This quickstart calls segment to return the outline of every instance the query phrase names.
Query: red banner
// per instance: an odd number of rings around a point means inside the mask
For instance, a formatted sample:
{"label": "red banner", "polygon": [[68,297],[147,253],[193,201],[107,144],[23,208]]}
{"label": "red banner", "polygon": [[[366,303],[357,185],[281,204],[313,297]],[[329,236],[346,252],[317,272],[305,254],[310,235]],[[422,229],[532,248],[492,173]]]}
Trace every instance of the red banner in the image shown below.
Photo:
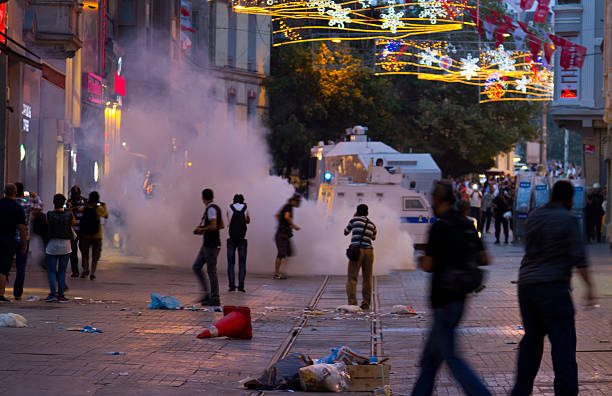
{"label": "red banner", "polygon": [[520,7],[524,10],[526,10],[531,9],[535,2],[535,0],[521,0]]}
{"label": "red banner", "polygon": [[542,42],[543,41],[538,38],[533,35],[533,34],[529,33],[529,47],[531,51],[531,53],[534,59],[537,59],[537,57],[540,52]]}
{"label": "red banner", "polygon": [[584,153],[589,154],[594,154],[595,152],[595,145],[587,144],[583,144],[583,147]]}

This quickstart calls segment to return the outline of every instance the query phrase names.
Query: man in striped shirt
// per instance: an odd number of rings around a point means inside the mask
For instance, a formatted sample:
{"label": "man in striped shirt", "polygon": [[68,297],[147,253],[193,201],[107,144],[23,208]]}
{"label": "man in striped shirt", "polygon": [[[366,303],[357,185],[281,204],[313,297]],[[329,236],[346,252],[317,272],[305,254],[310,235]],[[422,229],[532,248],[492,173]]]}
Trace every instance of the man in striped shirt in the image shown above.
{"label": "man in striped shirt", "polygon": [[364,204],[359,204],[355,215],[349,222],[344,231],[345,236],[351,233],[351,245],[358,245],[360,249],[359,259],[355,261],[349,261],[348,270],[348,277],[346,289],[349,305],[357,305],[357,296],[356,298],[359,269],[362,273],[362,296],[363,300],[361,306],[362,310],[369,310],[371,298],[372,290],[373,258],[374,260],[372,241],[376,239],[377,230],[375,225],[368,218],[368,206]]}

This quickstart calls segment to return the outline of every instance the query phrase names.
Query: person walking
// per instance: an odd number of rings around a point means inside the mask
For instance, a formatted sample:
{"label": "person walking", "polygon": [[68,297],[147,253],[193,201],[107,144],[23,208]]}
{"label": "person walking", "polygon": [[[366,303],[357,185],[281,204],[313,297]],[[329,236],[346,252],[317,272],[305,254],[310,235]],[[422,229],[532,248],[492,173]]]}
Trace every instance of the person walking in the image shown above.
{"label": "person walking", "polygon": [[501,229],[503,225],[503,228],[505,240],[505,244],[509,243],[508,215],[507,214],[511,209],[509,198],[509,190],[505,189],[500,189],[499,194],[493,199],[492,204],[495,222],[495,237],[496,239],[495,244],[500,244],[500,239]]}
{"label": "person walking", "polygon": [[356,254],[349,258],[346,289],[349,305],[358,305],[356,294],[357,290],[358,277],[360,269],[362,273],[362,302],[360,306],[362,310],[370,310],[372,290],[373,263],[374,257],[372,241],[376,239],[377,231],[375,224],[367,217],[369,210],[368,206],[364,204],[357,205],[356,214],[349,222],[344,231],[345,236],[351,234],[351,241],[347,255],[352,255],[349,253],[353,248]]}
{"label": "person walking", "polygon": [[[21,182],[16,182],[17,195],[15,200],[24,210],[25,215],[26,235],[27,240],[25,244],[28,248],[24,254],[19,247],[15,253],[16,273],[13,288],[13,293],[15,300],[21,300],[25,279],[26,268],[31,236],[31,221],[33,217],[38,215],[42,209],[42,201],[36,193],[30,192],[26,195],[24,186]],[[20,248],[24,244],[24,243],[17,233],[17,241]]]}
{"label": "person walking", "polygon": [[49,242],[46,247],[46,260],[50,292],[45,302],[65,302],[69,301],[64,297],[66,271],[71,252],[72,239],[76,239],[72,226],[76,225],[76,220],[71,210],[65,210],[66,197],[61,194],[56,194],[53,199],[54,210],[47,213],[48,231]]}
{"label": "person walking", "polygon": [[[5,289],[15,252],[19,249],[21,254],[25,256],[28,249],[25,213],[20,204],[16,202],[17,194],[17,187],[13,184],[7,184],[4,188],[4,196],[0,201],[0,303],[4,303],[11,302],[4,295]],[[18,232],[21,243],[20,245],[15,238]]]}
{"label": "person walking", "polygon": [[[108,218],[108,212],[105,203],[100,202],[100,197],[98,191],[94,191],[89,194],[88,201],[82,209],[82,216],[79,226],[79,230],[81,234],[80,248],[82,255],[82,264],[83,270],[81,274],[81,278],[85,278],[89,275],[90,280],[96,280],[95,274],[98,262],[101,256],[102,248],[103,232],[101,218]],[[89,269],[90,249],[91,251],[91,274]]]}
{"label": "person walking", "polygon": [[575,266],[586,287],[586,303],[589,307],[594,304],[594,291],[588,268],[585,248],[578,221],[572,212],[574,189],[571,183],[566,181],[557,181],[553,187],[550,202],[544,206],[536,209],[530,214],[526,224],[525,253],[519,270],[518,287],[518,300],[525,333],[519,345],[516,380],[512,396],[530,395],[542,359],[544,338],[547,334],[551,345],[551,351],[554,374],[554,390],[556,396],[579,394],[576,355],[576,345],[575,314],[570,285],[572,270]]}
{"label": "person walking", "polygon": [[77,278],[80,276],[79,272],[78,257],[79,243],[81,239],[80,222],[83,215],[84,208],[86,204],[86,200],[82,197],[80,188],[75,185],[70,190],[70,196],[66,206],[72,212],[76,222],[73,228],[77,237],[71,240],[71,252],[70,256],[71,270],[71,278]]}
{"label": "person walking", "polygon": [[588,244],[595,240],[599,243],[601,243],[602,230],[601,223],[604,212],[602,206],[604,199],[604,197],[601,191],[599,183],[595,183],[590,193],[587,197],[587,204],[585,208],[585,221],[587,240]]}
{"label": "person walking", "polygon": [[431,284],[431,305],[433,309],[433,323],[421,357],[421,370],[412,392],[412,396],[432,395],[436,374],[444,360],[452,374],[467,395],[479,396],[491,394],[465,361],[457,355],[455,331],[461,319],[465,306],[466,295],[469,289],[465,287],[459,287],[462,283],[455,275],[458,271],[465,272],[468,265],[474,260],[480,265],[487,265],[489,261],[488,256],[473,224],[462,215],[452,209],[456,200],[451,184],[446,182],[438,182],[431,193],[434,212],[438,220],[431,226],[428,244],[425,255],[420,257],[419,264],[424,271],[433,273]]}
{"label": "person walking", "polygon": [[235,272],[234,270],[236,258],[236,249],[238,252],[239,272],[238,291],[242,292],[246,292],[245,288],[246,264],[248,242],[246,238],[247,226],[251,220],[243,195],[237,193],[233,199],[233,203],[228,207],[227,216],[229,223],[229,237],[227,240],[227,254],[229,291],[232,292],[236,290],[235,277]]}
{"label": "person walking", "polygon": [[[213,202],[214,194],[212,190],[207,188],[202,191],[202,199],[205,206],[205,210],[199,226],[194,230],[194,234],[199,235],[203,235],[203,244],[192,267],[195,274],[202,287],[203,293],[202,297],[200,301],[203,306],[217,306],[221,305],[219,291],[219,287],[217,273],[217,260],[221,245],[220,234],[220,229],[224,228],[222,213],[220,207]],[[205,264],[207,267],[208,281],[202,269]]]}
{"label": "person walking", "polygon": [[300,206],[301,200],[301,196],[296,193],[289,200],[281,209],[280,211],[276,216],[278,223],[278,227],[275,236],[275,241],[277,249],[277,256],[275,262],[275,270],[273,278],[276,279],[286,279],[286,275],[281,272],[282,265],[285,260],[293,255],[294,250],[290,239],[293,237],[293,230],[299,231],[300,227],[293,222],[293,209]]}
{"label": "person walking", "polygon": [[482,199],[482,204],[481,209],[482,217],[480,223],[480,233],[489,233],[491,223],[492,213],[493,213],[492,202],[494,198],[493,193],[493,188],[491,187],[486,190]]}

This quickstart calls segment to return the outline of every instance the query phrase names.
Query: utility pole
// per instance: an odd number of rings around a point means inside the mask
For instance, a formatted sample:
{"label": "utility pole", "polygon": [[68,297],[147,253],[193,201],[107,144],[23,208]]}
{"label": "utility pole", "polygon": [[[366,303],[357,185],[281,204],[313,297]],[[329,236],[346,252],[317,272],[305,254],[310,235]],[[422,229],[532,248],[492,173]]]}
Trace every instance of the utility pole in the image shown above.
{"label": "utility pole", "polygon": [[542,107],[542,123],[540,141],[540,162],[544,169],[548,168],[547,167],[547,103],[548,102],[544,101]]}
{"label": "utility pole", "polygon": [[567,173],[568,168],[569,150],[569,131],[570,130],[566,129],[564,131],[565,135],[564,140],[564,168]]}

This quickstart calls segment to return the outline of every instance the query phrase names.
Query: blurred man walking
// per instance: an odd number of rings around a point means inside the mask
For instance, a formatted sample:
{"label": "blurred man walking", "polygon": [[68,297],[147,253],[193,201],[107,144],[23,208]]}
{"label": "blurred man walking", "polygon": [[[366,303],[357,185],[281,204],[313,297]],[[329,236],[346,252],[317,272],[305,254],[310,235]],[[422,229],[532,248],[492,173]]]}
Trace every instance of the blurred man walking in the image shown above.
{"label": "blurred man walking", "polygon": [[412,392],[412,396],[427,396],[432,394],[437,372],[444,360],[452,374],[467,395],[475,396],[492,395],[463,359],[458,356],[455,344],[455,331],[464,312],[466,295],[479,287],[482,281],[482,274],[476,267],[480,265],[487,265],[489,260],[485,250],[474,226],[465,216],[453,210],[453,206],[456,200],[451,183],[440,182],[435,186],[432,196],[434,213],[438,219],[431,227],[426,254],[420,258],[419,263],[422,269],[433,274],[431,284],[431,303],[433,310],[433,324],[421,358],[421,372]]}
{"label": "blurred man walking", "polygon": [[[15,184],[7,184],[4,188],[4,196],[0,201],[0,303],[10,302],[4,295],[9,272],[12,265],[12,260],[16,250],[19,249],[21,254],[26,255],[28,247],[27,241],[25,213],[22,207],[16,202],[17,190]],[[19,245],[16,240],[16,235],[18,231],[20,239],[23,243]]]}
{"label": "blurred man walking", "polygon": [[293,247],[290,239],[293,237],[293,230],[300,231],[300,227],[293,222],[293,208],[300,206],[301,200],[301,196],[296,193],[289,199],[288,203],[283,206],[278,214],[276,215],[278,223],[278,228],[275,235],[275,239],[277,250],[277,256],[275,262],[275,272],[273,278],[276,279],[286,279],[286,275],[281,272],[281,267],[284,260],[293,255]]}
{"label": "blurred man walking", "polygon": [[547,334],[551,344],[552,363],[555,375],[554,384],[555,395],[577,395],[579,390],[576,357],[576,345],[575,314],[570,287],[572,268],[576,267],[587,288],[586,293],[586,303],[592,306],[594,299],[594,293],[587,265],[587,258],[578,221],[571,213],[574,191],[572,184],[566,181],[558,181],[553,187],[551,200],[548,204],[533,211],[527,220],[525,254],[520,267],[518,283],[518,299],[525,333],[520,343],[517,366],[516,384],[512,392],[513,396],[530,395],[542,359],[544,338]]}

